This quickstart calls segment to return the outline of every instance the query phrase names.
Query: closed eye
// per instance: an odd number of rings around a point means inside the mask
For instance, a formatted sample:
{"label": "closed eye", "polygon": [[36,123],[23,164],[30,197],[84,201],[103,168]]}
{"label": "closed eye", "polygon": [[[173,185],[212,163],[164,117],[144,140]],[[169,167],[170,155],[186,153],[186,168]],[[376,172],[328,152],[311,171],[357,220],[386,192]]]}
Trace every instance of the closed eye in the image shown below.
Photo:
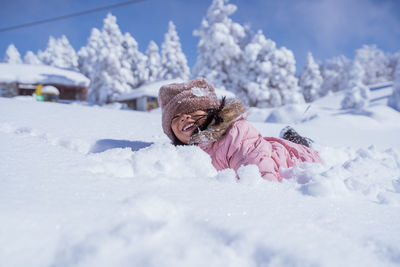
{"label": "closed eye", "polygon": [[200,115],[194,115],[190,117],[196,121],[201,119],[208,116],[206,115],[208,114],[204,114]]}
{"label": "closed eye", "polygon": [[[191,115],[189,114],[191,119],[192,119],[196,122],[197,122],[203,118],[207,117],[209,115],[207,114],[195,115]],[[174,116],[171,121],[172,121],[180,117],[183,114],[178,114]]]}
{"label": "closed eye", "polygon": [[180,117],[182,115],[180,114],[176,115],[172,118],[172,120],[171,121],[176,119]]}

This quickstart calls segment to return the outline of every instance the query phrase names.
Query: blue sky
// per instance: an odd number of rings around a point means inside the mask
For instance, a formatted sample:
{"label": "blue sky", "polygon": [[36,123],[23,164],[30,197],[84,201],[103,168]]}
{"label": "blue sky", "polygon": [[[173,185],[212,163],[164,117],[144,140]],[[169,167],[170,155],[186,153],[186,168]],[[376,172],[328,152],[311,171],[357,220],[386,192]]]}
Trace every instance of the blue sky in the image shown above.
{"label": "blue sky", "polygon": [[[322,61],[342,54],[350,58],[354,58],[354,52],[364,44],[375,44],[384,51],[392,53],[400,51],[400,1],[394,0],[231,0],[237,7],[237,11],[231,18],[238,23],[250,25],[253,31],[262,30],[266,37],[276,42],[278,47],[285,46],[293,51],[297,62],[297,68],[301,70],[305,62],[307,52],[311,51],[316,59]],[[122,32],[130,32],[139,44],[139,49],[144,52],[150,40],[154,40],[160,47],[170,19],[174,22],[190,67],[194,65],[196,59],[198,38],[193,36],[192,31],[198,28],[212,0],[148,0],[139,3],[110,10],[46,24],[0,33],[0,57],[2,58],[8,45],[13,42],[22,56],[29,50],[36,52],[45,49],[49,36],[59,37],[64,33],[76,51],[85,45],[93,27],[101,28],[106,15],[109,11],[115,16]],[[0,27],[6,27],[81,11],[121,2],[126,0],[0,0]]]}

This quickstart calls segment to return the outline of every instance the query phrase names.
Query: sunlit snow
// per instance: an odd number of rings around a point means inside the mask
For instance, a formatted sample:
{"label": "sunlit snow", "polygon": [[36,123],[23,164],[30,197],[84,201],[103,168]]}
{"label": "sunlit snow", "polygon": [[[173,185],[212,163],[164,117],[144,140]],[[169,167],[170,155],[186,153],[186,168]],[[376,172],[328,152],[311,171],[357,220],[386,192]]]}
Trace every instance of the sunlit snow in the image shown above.
{"label": "sunlit snow", "polygon": [[[400,113],[386,106],[387,96],[391,94],[391,87],[371,92],[369,107],[361,111],[346,110],[339,108],[344,92],[331,94],[312,103],[310,107],[305,105],[276,109],[251,109],[250,121],[266,136],[277,136],[282,128],[289,124],[300,133],[313,139],[324,160],[325,164],[306,164],[281,171],[284,181],[280,183],[262,180],[256,166],[243,166],[238,172],[241,179],[237,180],[232,170],[215,171],[208,155],[196,146],[173,146],[162,132],[160,111],[148,113],[80,105],[36,102],[30,98],[20,97],[12,99],[0,98],[0,162],[0,266],[301,266],[395,266],[400,264]],[[264,122],[271,114],[275,114],[275,123]],[[303,112],[301,116],[292,116],[292,112]]]}

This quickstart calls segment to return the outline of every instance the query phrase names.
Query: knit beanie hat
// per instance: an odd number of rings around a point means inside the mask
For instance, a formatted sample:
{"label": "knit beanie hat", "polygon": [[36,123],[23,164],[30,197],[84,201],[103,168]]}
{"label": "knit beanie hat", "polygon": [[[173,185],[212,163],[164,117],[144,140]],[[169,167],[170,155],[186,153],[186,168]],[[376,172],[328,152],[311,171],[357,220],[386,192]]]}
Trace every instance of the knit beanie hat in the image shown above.
{"label": "knit beanie hat", "polygon": [[174,142],[175,136],[172,131],[171,126],[172,119],[175,115],[182,114],[187,114],[199,110],[205,110],[214,108],[218,108],[219,105],[218,100],[213,87],[204,79],[200,78],[197,78],[187,83],[175,83],[162,86],[159,91],[159,96],[158,98],[159,104],[162,110],[162,125],[164,133]]}

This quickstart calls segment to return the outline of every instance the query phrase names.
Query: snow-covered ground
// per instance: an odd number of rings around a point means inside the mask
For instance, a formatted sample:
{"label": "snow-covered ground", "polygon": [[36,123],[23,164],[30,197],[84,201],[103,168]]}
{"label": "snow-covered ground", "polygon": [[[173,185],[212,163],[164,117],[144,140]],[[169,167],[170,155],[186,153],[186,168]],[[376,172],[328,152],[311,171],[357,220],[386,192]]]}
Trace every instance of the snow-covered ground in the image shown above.
{"label": "snow-covered ground", "polygon": [[391,93],[390,88],[372,91],[371,106],[364,113],[339,109],[343,93],[336,93],[308,105],[285,107],[278,110],[253,110],[249,119],[266,136],[277,136],[281,128],[289,123],[302,134],[312,138],[325,161],[323,165],[306,164],[281,172],[286,179],[280,184],[261,180],[256,166],[241,167],[239,182],[232,170],[218,172],[212,167],[210,157],[195,146],[173,147],[161,131],[160,111],[146,113],[86,106],[36,102],[26,98],[0,99],[0,247],[0,266],[395,266],[400,264],[400,114],[386,106],[386,96]]}

